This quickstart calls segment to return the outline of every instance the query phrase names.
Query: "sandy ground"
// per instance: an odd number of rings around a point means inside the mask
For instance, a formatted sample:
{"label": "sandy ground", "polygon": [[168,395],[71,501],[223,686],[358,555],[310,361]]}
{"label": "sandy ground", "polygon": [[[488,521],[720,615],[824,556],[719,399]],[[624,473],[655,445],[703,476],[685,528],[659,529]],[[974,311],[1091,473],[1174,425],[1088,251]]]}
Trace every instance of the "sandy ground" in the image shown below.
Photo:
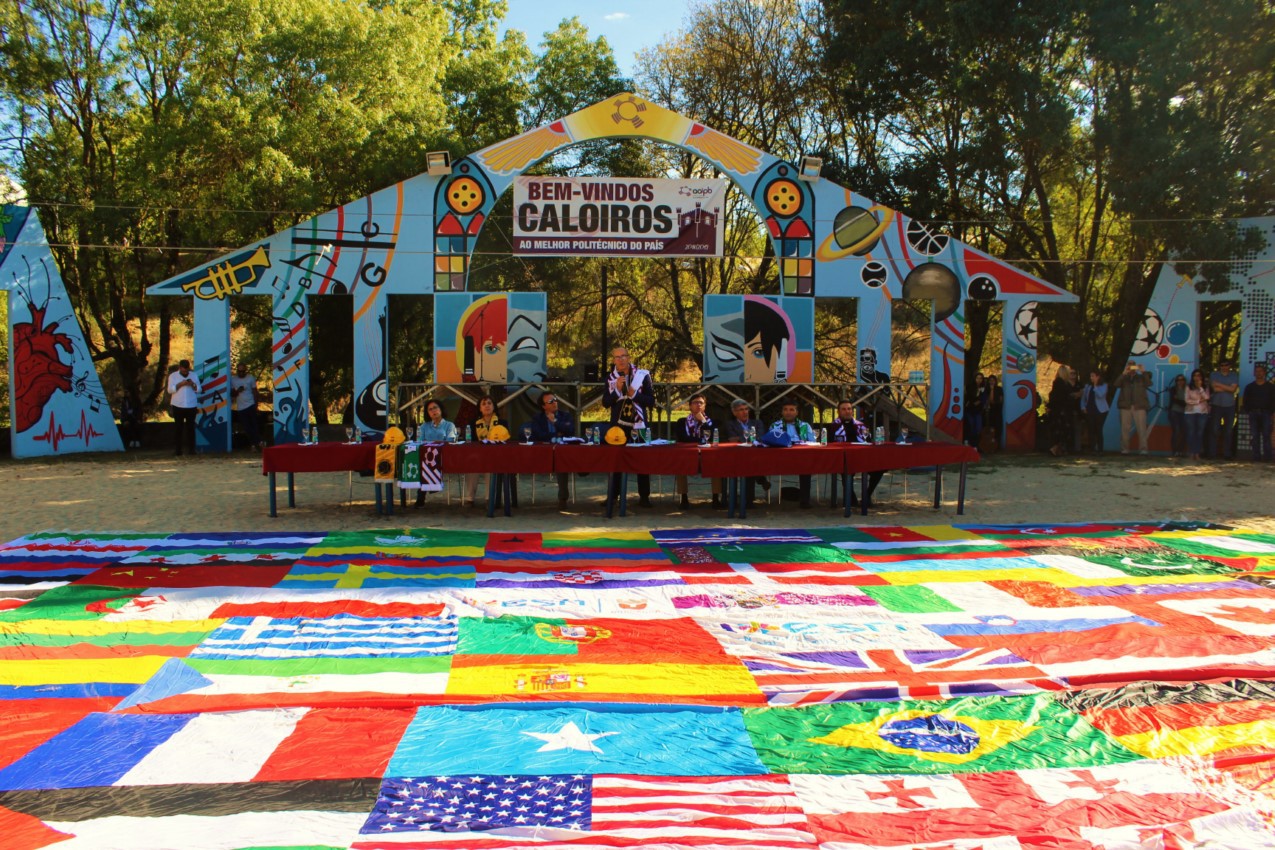
{"label": "sandy ground", "polygon": [[297,508],[287,509],[285,488],[279,487],[279,517],[268,517],[267,483],[256,454],[185,457],[144,451],[109,455],[80,455],[48,460],[0,460],[0,485],[8,503],[0,518],[0,540],[7,541],[31,532],[336,530],[431,527],[499,530],[519,527],[547,531],[599,528],[641,529],[737,525],[753,527],[812,527],[850,523],[898,525],[1040,523],[1098,520],[1203,520],[1275,532],[1275,465],[1244,462],[1211,464],[1115,455],[1097,457],[993,456],[970,468],[965,515],[956,515],[956,469],[947,470],[943,506],[933,509],[933,474],[886,474],[875,497],[878,504],[869,516],[845,518],[827,505],[827,479],[817,479],[818,506],[803,511],[793,502],[751,510],[746,522],[728,522],[724,512],[707,508],[708,482],[692,478],[692,498],[699,506],[679,511],[671,477],[653,480],[655,507],[608,520],[602,514],[603,475],[577,478],[576,502],[566,513],[556,510],[556,486],[551,477],[539,476],[533,489],[525,479],[520,486],[521,507],[512,518],[461,510],[454,485],[451,505],[442,494],[431,495],[426,505],[381,516],[373,511],[371,479],[354,478],[353,489],[346,473],[297,475]]}

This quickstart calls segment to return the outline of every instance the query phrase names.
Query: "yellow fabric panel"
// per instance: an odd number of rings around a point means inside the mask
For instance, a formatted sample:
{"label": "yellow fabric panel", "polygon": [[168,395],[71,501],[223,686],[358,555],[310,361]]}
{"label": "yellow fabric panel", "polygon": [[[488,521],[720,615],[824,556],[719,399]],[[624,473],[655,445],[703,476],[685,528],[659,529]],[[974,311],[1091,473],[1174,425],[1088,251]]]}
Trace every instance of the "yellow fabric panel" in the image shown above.
{"label": "yellow fabric panel", "polygon": [[[606,693],[627,693],[637,695],[687,696],[701,694],[758,694],[759,690],[750,673],[742,667],[731,665],[554,663],[452,667],[446,693],[455,695],[530,695],[557,690],[568,690],[575,694]],[[560,687],[562,676],[571,678],[569,687]]]}
{"label": "yellow fabric panel", "polygon": [[140,656],[131,658],[71,660],[67,659],[49,659],[26,661],[0,661],[0,685],[13,686],[25,686],[104,682],[142,684],[154,675],[165,662],[169,660],[169,656]]}

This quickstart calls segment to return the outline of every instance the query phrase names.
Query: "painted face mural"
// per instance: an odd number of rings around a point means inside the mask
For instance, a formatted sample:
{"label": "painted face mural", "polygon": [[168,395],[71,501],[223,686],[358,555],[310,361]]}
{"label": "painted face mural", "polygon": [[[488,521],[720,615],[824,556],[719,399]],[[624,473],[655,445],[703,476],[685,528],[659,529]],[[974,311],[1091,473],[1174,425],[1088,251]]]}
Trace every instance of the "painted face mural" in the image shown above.
{"label": "painted face mural", "polygon": [[[436,295],[435,338],[438,342],[435,360],[439,382],[520,383],[542,381],[547,376],[545,360],[545,331],[547,320],[547,305],[544,293],[458,293]],[[447,340],[455,340],[454,348],[444,348]]]}
{"label": "painted face mural", "polygon": [[777,383],[808,381],[813,373],[813,301],[797,299],[785,299],[749,295],[745,296],[707,296],[705,303],[704,379],[728,382]]}

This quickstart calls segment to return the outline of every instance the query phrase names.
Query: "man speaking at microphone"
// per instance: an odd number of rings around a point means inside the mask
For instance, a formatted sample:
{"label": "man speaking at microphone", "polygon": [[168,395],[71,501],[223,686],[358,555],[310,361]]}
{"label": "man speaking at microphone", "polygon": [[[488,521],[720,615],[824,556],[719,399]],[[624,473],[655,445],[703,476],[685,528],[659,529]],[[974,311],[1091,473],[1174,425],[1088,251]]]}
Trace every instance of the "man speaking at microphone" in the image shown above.
{"label": "man speaking at microphone", "polygon": [[[649,372],[632,366],[627,348],[618,346],[613,349],[613,368],[608,376],[604,404],[610,409],[610,425],[623,429],[627,440],[631,440],[633,431],[647,427],[645,413],[655,402],[653,384]],[[650,507],[650,475],[638,475],[639,506]],[[613,492],[618,492],[620,482],[616,479],[613,483]]]}

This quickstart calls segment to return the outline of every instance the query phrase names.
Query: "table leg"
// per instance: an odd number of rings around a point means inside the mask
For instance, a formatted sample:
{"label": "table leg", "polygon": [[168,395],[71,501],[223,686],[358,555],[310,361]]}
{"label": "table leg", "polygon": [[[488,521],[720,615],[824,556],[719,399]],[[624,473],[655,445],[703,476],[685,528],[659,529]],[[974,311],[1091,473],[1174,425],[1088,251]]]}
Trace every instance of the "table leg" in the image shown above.
{"label": "table leg", "polygon": [[869,473],[865,471],[860,476],[860,483],[859,500],[861,516],[867,516],[868,512],[868,501]]}
{"label": "table leg", "polygon": [[605,510],[605,514],[608,519],[613,518],[615,500],[618,496],[617,489],[619,478],[619,473],[607,473],[607,490]]}
{"label": "table leg", "polygon": [[269,497],[269,517],[277,517],[276,492],[276,473],[271,471],[268,475]]}
{"label": "table leg", "polygon": [[935,475],[934,498],[933,506],[937,511],[941,506],[943,465],[935,465]]}
{"label": "table leg", "polygon": [[503,482],[502,489],[504,503],[503,512],[506,517],[511,516],[513,492],[514,492],[513,483],[514,479],[512,475],[508,474],[504,474],[500,476]]}
{"label": "table leg", "polygon": [[387,515],[393,515],[394,511],[393,486],[392,482],[384,485],[384,492],[386,507],[386,511]]}
{"label": "table leg", "polygon": [[287,473],[288,495],[288,505],[291,509],[296,507],[295,496],[295,476],[293,472]]}
{"label": "table leg", "polygon": [[852,514],[851,498],[854,473],[848,472],[842,475],[842,483],[843,491],[842,495],[843,503],[843,516],[849,518]]}
{"label": "table leg", "polygon": [[623,517],[627,516],[627,500],[628,478],[628,472],[621,474],[620,494],[618,494],[619,506],[619,515]]}
{"label": "table leg", "polygon": [[964,505],[966,489],[968,463],[962,463],[960,467],[958,490],[958,498],[957,515],[964,515]]}

